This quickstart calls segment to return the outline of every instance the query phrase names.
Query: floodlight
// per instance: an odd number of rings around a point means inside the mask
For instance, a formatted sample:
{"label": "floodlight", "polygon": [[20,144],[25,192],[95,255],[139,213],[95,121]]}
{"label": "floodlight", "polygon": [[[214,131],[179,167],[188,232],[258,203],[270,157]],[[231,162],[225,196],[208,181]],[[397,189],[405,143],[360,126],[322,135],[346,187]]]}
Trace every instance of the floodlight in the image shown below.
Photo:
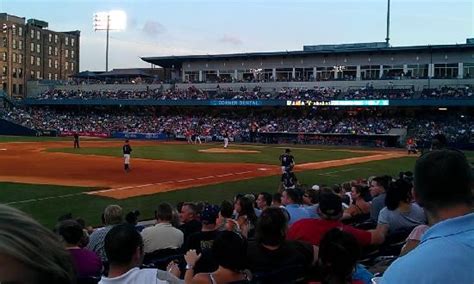
{"label": "floodlight", "polygon": [[108,72],[108,62],[109,40],[109,31],[121,31],[125,30],[127,17],[125,11],[115,10],[105,12],[99,12],[95,13],[93,17],[93,21],[94,31],[101,31],[106,30],[106,66],[105,71]]}
{"label": "floodlight", "polygon": [[126,13],[124,11],[116,10],[111,11],[95,13],[93,18],[94,24],[94,31],[101,30],[109,30],[122,31],[126,29],[126,25],[127,19]]}

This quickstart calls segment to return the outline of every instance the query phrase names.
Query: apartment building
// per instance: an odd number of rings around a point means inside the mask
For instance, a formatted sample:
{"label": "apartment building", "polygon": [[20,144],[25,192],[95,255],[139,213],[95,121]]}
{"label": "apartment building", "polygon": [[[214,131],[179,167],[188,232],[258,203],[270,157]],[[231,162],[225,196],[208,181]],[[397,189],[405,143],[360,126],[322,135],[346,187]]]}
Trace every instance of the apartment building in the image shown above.
{"label": "apartment building", "polygon": [[1,31],[0,36],[1,40],[0,45],[0,65],[1,83],[0,87],[11,97],[25,97],[27,93],[26,91],[27,81],[34,80],[68,80],[71,75],[79,72],[79,51],[80,31],[58,32],[49,30],[47,22],[35,19],[28,19],[4,13],[0,13],[0,25]]}

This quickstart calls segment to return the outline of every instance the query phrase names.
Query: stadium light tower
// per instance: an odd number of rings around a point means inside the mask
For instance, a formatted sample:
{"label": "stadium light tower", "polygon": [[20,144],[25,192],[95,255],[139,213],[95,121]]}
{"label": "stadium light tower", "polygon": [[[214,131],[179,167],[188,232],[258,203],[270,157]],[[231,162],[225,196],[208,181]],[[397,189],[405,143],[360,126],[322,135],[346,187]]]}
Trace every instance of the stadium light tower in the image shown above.
{"label": "stadium light tower", "polygon": [[106,30],[106,72],[108,72],[108,64],[109,42],[109,33],[112,29],[112,31],[121,31],[125,30],[126,26],[126,18],[127,20],[126,13],[123,11],[114,10],[112,11],[95,13],[93,19],[94,31],[101,31]]}
{"label": "stadium light tower", "polygon": [[390,37],[389,38],[390,26],[390,0],[388,0],[387,7],[387,23],[386,40],[385,38],[387,46],[389,45]]}

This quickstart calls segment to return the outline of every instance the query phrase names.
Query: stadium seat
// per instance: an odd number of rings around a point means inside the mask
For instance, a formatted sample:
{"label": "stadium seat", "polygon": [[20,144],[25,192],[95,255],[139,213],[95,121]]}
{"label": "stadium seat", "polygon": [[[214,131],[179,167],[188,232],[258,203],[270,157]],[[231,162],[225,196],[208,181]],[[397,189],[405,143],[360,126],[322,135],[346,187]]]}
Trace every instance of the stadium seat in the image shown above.
{"label": "stadium seat", "polygon": [[367,220],[367,221],[361,223],[357,223],[353,224],[353,228],[354,227],[358,229],[364,230],[368,230],[375,229],[377,225],[376,222],[375,222],[371,220]]}
{"label": "stadium seat", "polygon": [[167,265],[172,261],[176,261],[179,263],[184,263],[184,256],[179,249],[161,249],[145,255],[143,263],[143,267],[151,268],[155,268],[163,270],[166,270]]}
{"label": "stadium seat", "polygon": [[355,226],[365,223],[369,220],[370,216],[370,213],[366,214],[360,214],[353,217],[349,219],[341,221],[345,224],[349,224]]}

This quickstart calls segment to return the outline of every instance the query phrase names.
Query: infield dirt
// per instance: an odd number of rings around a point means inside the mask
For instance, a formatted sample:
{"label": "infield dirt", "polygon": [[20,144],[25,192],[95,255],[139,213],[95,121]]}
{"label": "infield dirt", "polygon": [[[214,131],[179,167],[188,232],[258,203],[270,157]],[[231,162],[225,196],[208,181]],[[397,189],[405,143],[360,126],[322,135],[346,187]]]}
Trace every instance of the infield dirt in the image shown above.
{"label": "infield dirt", "polygon": [[[46,152],[46,148],[58,148],[71,147],[71,142],[22,142],[0,143],[0,148],[7,149],[0,152],[0,181],[17,182],[23,183],[97,187],[105,189],[85,193],[120,199],[200,186],[281,174],[279,166],[263,164],[235,163],[214,163],[188,162],[142,159],[132,157],[131,164],[132,172],[126,173],[123,169],[123,159],[119,157],[74,154],[53,152]],[[295,171],[311,170],[397,158],[407,155],[403,152],[395,151],[371,152],[366,156],[296,165]],[[120,149],[122,145],[121,141],[105,141],[82,141],[81,146],[86,147],[116,147]],[[135,146],[159,145],[155,142],[134,141]],[[227,152],[235,149],[219,149]]]}

